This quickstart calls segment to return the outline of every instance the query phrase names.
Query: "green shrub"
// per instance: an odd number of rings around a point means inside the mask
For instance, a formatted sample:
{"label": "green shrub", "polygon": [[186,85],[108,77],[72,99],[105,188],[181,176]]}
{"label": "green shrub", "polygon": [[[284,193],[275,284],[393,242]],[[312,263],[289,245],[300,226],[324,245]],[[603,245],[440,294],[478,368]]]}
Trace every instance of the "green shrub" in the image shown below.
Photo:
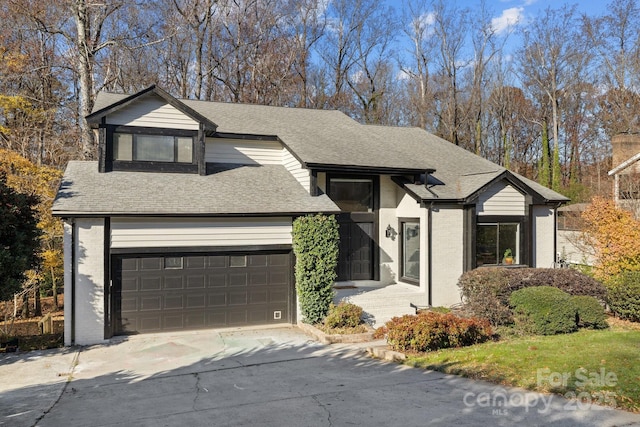
{"label": "green shrub", "polygon": [[354,328],[361,324],[362,320],[363,309],[360,307],[354,304],[342,301],[337,305],[331,304],[327,315],[324,320],[324,325],[329,328]]}
{"label": "green shrub", "polygon": [[606,288],[602,283],[591,277],[575,269],[569,268],[548,269],[540,268],[525,268],[521,269],[512,269],[509,271],[510,281],[510,289],[515,290],[527,287],[552,286],[574,296],[583,295],[595,297],[600,302],[605,303],[607,292]]}
{"label": "green shrub", "polygon": [[571,300],[576,309],[577,313],[576,322],[578,327],[582,328],[599,329],[603,329],[608,327],[604,308],[596,298],[589,296],[580,295],[571,297]]}
{"label": "green shrub", "polygon": [[475,316],[486,319],[493,325],[503,325],[513,323],[512,314],[508,304],[508,297],[510,293],[509,286],[509,278],[507,269],[499,268],[480,268],[464,273],[460,278],[458,284],[461,290],[461,294],[465,309]]}
{"label": "green shrub", "polygon": [[479,268],[463,274],[460,278],[458,283],[465,308],[475,316],[487,319],[494,325],[507,325],[513,322],[513,314],[510,308],[509,298],[514,291],[528,287],[551,286],[562,290],[571,295],[585,295],[594,297],[603,304],[606,300],[607,290],[602,283],[574,269],[500,268]]}
{"label": "green shrub", "polygon": [[293,222],[293,250],[296,257],[295,272],[297,294],[301,311],[305,322],[313,324],[321,322],[326,315],[334,295],[333,286],[336,276],[336,269],[338,257],[338,247],[339,237],[337,220],[332,216],[319,215],[300,217]]}
{"label": "green shrub", "polygon": [[[458,317],[452,314],[445,314],[434,312],[422,312],[416,315],[407,315],[391,319],[382,330],[386,333],[388,343],[392,349],[399,351],[422,352],[444,348],[466,346],[486,341],[492,336],[491,327],[486,320],[472,318],[468,319]],[[379,337],[380,332],[376,331]]]}
{"label": "green shrub", "polygon": [[527,332],[542,335],[550,335],[573,332],[577,329],[576,320],[576,309],[569,294],[559,289],[548,286],[541,286],[521,289],[512,293],[510,299],[510,303],[513,309],[517,325]]}
{"label": "green shrub", "polygon": [[634,271],[629,271],[620,274],[612,280],[608,288],[608,293],[607,302],[612,312],[620,318],[636,322],[640,322],[640,272]]}

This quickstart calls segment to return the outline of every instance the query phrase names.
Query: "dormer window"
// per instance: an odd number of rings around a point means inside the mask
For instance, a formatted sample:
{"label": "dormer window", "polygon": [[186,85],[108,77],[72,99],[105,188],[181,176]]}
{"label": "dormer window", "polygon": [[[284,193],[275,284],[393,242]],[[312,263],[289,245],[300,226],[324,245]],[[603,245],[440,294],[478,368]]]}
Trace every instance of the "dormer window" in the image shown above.
{"label": "dormer window", "polygon": [[118,161],[166,162],[177,163],[193,163],[193,137],[164,135],[157,135],[130,133],[122,133],[118,132],[113,134],[113,160]]}
{"label": "dormer window", "polygon": [[105,126],[105,172],[114,171],[137,171],[160,172],[193,173],[199,173],[197,143],[199,139],[199,132],[190,130],[142,127],[124,126]]}

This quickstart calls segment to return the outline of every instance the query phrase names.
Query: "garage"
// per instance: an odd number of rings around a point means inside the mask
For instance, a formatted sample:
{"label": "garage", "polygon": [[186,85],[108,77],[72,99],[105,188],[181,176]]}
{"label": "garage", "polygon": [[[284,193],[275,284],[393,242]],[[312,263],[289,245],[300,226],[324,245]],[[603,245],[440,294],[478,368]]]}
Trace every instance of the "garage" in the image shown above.
{"label": "garage", "polygon": [[185,254],[118,255],[113,257],[113,312],[115,334],[147,333],[222,327],[291,323],[294,318],[294,293],[291,251],[271,252]]}

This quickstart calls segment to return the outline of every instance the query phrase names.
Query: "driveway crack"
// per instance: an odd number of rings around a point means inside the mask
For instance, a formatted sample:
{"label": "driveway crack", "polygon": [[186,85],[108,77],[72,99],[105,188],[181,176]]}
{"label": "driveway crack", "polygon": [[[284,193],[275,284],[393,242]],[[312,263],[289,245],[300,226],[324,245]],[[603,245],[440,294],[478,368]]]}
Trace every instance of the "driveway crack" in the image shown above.
{"label": "driveway crack", "polygon": [[78,364],[79,357],[81,352],[82,348],[79,348],[74,357],[69,371],[65,382],[60,392],[49,408],[46,409],[35,421],[32,427],[36,427],[41,420],[58,404],[62,397],[65,393],[68,386],[73,379],[73,375],[75,368]]}
{"label": "driveway crack", "polygon": [[327,405],[324,404],[320,402],[317,395],[314,395],[310,396],[318,405],[321,408],[326,412],[327,416],[327,421],[329,426],[333,426],[332,417],[331,411],[328,409]]}
{"label": "driveway crack", "polygon": [[196,390],[196,394],[195,394],[192,407],[194,411],[197,411],[196,406],[198,400],[200,396],[201,391],[207,393],[209,392],[207,388],[203,387],[201,387],[200,382],[201,378],[198,372],[191,374],[195,377],[196,381],[195,386]]}

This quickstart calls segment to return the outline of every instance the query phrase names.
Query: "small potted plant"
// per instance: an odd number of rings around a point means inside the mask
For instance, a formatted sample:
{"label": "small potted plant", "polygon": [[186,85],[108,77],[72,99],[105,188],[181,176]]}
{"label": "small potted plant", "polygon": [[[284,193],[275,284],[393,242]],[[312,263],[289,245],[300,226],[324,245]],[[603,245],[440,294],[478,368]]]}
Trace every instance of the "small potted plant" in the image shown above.
{"label": "small potted plant", "polygon": [[509,248],[505,250],[503,258],[503,263],[507,265],[509,265],[513,264],[514,260],[512,253],[512,250]]}

